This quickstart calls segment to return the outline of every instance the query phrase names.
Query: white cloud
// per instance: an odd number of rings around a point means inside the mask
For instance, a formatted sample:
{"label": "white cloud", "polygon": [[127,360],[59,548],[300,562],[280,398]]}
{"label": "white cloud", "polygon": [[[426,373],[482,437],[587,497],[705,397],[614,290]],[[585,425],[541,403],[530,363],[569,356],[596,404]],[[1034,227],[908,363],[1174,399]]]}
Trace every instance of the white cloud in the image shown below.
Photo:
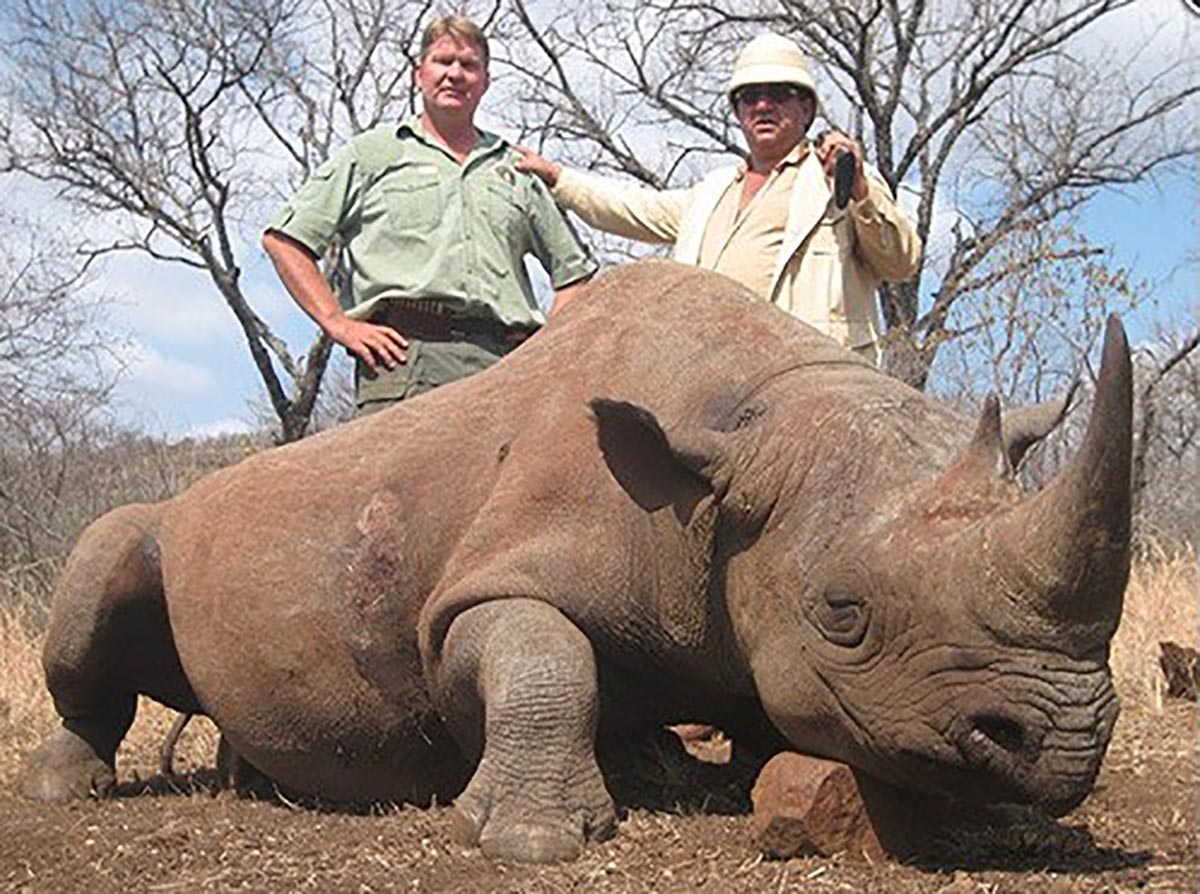
{"label": "white cloud", "polygon": [[1139,0],[1100,18],[1081,35],[1081,42],[1085,47],[1103,53],[1109,61],[1120,60],[1121,65],[1128,66],[1131,61],[1144,68],[1160,69],[1163,59],[1196,57],[1196,40],[1200,35],[1200,16],[1188,11],[1185,0]]}
{"label": "white cloud", "polygon": [[179,345],[196,346],[219,341],[228,341],[237,322],[206,275],[201,272],[135,254],[112,256],[105,265],[101,288],[114,300],[113,313],[116,320],[150,341]]}
{"label": "white cloud", "polygon": [[191,426],[183,432],[173,436],[172,440],[178,441],[186,438],[201,439],[224,435],[243,434],[251,433],[255,430],[254,426],[247,420],[235,417],[224,417],[211,422]]}
{"label": "white cloud", "polygon": [[166,398],[190,398],[205,394],[213,389],[215,382],[212,372],[204,367],[165,355],[158,350],[142,342],[132,342],[120,358],[125,368],[123,388],[136,390],[145,393],[158,394]]}
{"label": "white cloud", "polygon": [[247,358],[236,354],[204,355],[202,362],[193,362],[135,341],[120,357],[124,372],[114,395],[114,404],[121,419],[135,428],[169,439],[246,431],[253,428],[253,413],[239,414],[239,408],[245,405],[245,395],[254,392],[257,386],[252,365]]}

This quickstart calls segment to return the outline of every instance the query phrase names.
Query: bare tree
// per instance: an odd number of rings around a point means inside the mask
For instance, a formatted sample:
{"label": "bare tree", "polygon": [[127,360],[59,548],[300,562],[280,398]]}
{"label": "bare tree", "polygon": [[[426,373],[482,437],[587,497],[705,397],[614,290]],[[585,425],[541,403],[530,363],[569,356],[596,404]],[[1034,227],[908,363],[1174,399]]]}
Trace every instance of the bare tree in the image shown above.
{"label": "bare tree", "polygon": [[[1067,235],[1080,210],[1101,189],[1135,183],[1166,170],[1195,151],[1197,139],[1188,119],[1188,103],[1200,90],[1195,54],[1139,55],[1136,48],[1120,63],[1086,51],[1083,40],[1098,23],[1131,5],[1132,0],[1038,0],[983,4],[848,0],[831,5],[792,0],[701,2],[610,0],[578,7],[514,0],[515,17],[531,39],[513,46],[505,60],[521,78],[512,126],[562,157],[588,167],[620,172],[651,186],[686,185],[708,164],[709,154],[741,151],[722,85],[737,50],[751,34],[766,27],[795,37],[815,58],[826,118],[857,136],[893,190],[912,194],[916,227],[929,248],[922,270],[913,280],[881,291],[888,371],[921,388],[926,384],[940,347],[970,331],[978,334],[979,314],[958,313],[975,296],[1014,286],[1031,267],[1087,273],[1101,249],[1080,233]],[[934,227],[947,218],[955,221],[944,241]]]}
{"label": "bare tree", "polygon": [[1014,268],[981,287],[955,310],[956,333],[939,352],[937,360],[938,375],[930,387],[946,398],[974,403],[990,391],[1011,404],[1039,402],[1064,392],[1075,380],[1087,377],[1084,367],[1110,313],[1134,311],[1149,289],[1148,284],[1132,281],[1129,270],[1112,267],[1098,251],[1067,261],[1049,261],[1028,265],[1022,263],[1031,255],[1067,254],[1088,249],[1087,241],[1072,227],[1045,226],[1017,235],[996,251],[995,263],[1002,268]]}
{"label": "bare tree", "polygon": [[1174,329],[1162,333],[1152,345],[1143,348],[1138,359],[1138,402],[1139,418],[1136,431],[1132,477],[1135,513],[1141,528],[1162,539],[1173,542],[1188,541],[1195,546],[1200,535],[1200,422],[1200,330],[1194,323],[1189,330]]}
{"label": "bare tree", "polygon": [[[915,280],[882,292],[890,372],[924,387],[943,346],[960,340],[976,353],[999,350],[1029,376],[1049,331],[1083,350],[1103,299],[1099,288],[1082,296],[1029,285],[1031,275],[1070,284],[1124,286],[1077,223],[1080,211],[1098,190],[1155,176],[1195,148],[1184,107],[1200,90],[1195,61],[1183,52],[1113,64],[1087,55],[1082,40],[1091,28],[1131,5],[1129,0],[1025,0],[1016,4],[902,3],[861,0],[820,7],[796,0],[760,0],[751,3],[607,0],[571,6],[543,0],[494,0],[471,9],[495,34],[497,89],[520,101],[489,103],[520,136],[582,165],[621,172],[653,187],[690,182],[718,156],[741,150],[723,86],[734,53],[751,33],[768,27],[793,35],[811,52],[819,69],[825,118],[858,135],[888,182],[904,196],[930,251]],[[129,249],[204,270],[240,325],[285,440],[300,436],[308,425],[330,346],[321,339],[296,356],[247,302],[241,275],[268,211],[350,134],[413,108],[413,48],[432,0],[218,0],[200,7],[178,0],[14,1],[9,48],[20,78],[10,79],[0,131],[0,166],[51,182],[86,215],[92,255]],[[1031,317],[1030,295],[1045,302]]]}
{"label": "bare tree", "polygon": [[98,324],[104,302],[87,296],[87,273],[82,260],[72,256],[69,248],[41,229],[36,220],[7,209],[0,212],[0,568],[7,575],[17,570],[25,577],[48,582],[53,563],[46,557],[62,545],[57,527],[48,519],[69,470],[64,446],[101,419],[119,368],[110,348],[119,341]]}
{"label": "bare tree", "polygon": [[99,318],[104,302],[90,293],[86,264],[71,253],[70,246],[46,231],[36,220],[7,209],[0,211],[0,419],[58,400],[62,394],[73,394],[80,407],[101,405],[106,399],[118,368],[111,347],[117,343],[113,333],[102,331]]}
{"label": "bare tree", "polygon": [[[19,172],[56,186],[84,221],[85,252],[92,258],[127,250],[204,271],[240,326],[285,441],[304,435],[332,346],[320,336],[303,353],[295,354],[248,302],[243,281],[246,253],[253,250],[269,212],[348,136],[412,108],[412,47],[432,7],[431,0],[218,0],[198,5],[184,0],[14,0],[7,47],[14,69],[3,90],[8,112],[0,126],[0,171]],[[328,276],[337,278],[337,247],[325,260]]]}

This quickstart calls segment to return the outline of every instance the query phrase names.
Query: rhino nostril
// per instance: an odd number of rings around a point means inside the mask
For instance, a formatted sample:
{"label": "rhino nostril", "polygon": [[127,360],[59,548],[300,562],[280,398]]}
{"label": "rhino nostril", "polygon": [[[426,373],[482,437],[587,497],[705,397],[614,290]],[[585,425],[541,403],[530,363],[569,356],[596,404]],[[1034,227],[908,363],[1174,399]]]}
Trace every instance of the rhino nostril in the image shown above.
{"label": "rhino nostril", "polygon": [[1027,747],[1028,741],[1022,726],[1008,718],[996,715],[981,715],[973,718],[971,724],[973,729],[1006,751],[1011,752],[1021,752]]}

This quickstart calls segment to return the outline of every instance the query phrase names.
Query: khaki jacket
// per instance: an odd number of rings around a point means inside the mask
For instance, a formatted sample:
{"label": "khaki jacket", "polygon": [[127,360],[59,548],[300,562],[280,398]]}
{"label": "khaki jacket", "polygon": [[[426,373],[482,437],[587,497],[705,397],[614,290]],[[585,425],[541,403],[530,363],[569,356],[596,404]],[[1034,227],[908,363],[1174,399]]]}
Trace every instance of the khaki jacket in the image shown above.
{"label": "khaki jacket", "polygon": [[[879,361],[881,332],[875,296],[882,281],[904,281],[916,272],[921,257],[921,241],[877,172],[868,167],[868,196],[840,211],[834,207],[830,183],[814,153],[810,152],[800,164],[786,221],[779,221],[785,234],[767,298],[786,311],[874,361]],[[642,241],[674,244],[673,258],[684,263],[697,264],[705,228],[724,192],[733,184],[743,166],[735,165],[715,170],[690,189],[659,191],[636,187],[565,168],[553,191],[554,198],[595,228]]]}

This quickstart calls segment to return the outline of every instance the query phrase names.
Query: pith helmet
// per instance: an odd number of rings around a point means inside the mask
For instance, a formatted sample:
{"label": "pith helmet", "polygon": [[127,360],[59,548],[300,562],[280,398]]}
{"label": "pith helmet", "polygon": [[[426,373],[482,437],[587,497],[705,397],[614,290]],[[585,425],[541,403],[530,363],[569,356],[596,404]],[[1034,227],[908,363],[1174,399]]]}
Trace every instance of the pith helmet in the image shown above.
{"label": "pith helmet", "polygon": [[809,71],[807,58],[795,42],[778,34],[768,32],[761,34],[750,41],[737,56],[727,91],[731,98],[737,89],[747,85],[780,83],[794,85],[808,91],[817,99],[815,84]]}

